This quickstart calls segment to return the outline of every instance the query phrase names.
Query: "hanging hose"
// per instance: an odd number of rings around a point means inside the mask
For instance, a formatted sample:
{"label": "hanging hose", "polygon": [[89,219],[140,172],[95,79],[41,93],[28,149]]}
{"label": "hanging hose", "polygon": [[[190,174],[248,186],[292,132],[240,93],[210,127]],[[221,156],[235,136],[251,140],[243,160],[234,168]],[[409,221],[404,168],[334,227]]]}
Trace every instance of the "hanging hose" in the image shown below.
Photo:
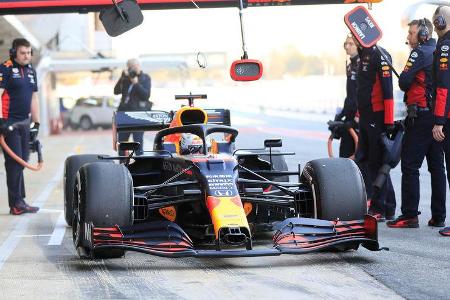
{"label": "hanging hose", "polygon": [[[38,161],[37,165],[33,165],[25,161],[15,153],[12,150],[7,144],[3,135],[1,133],[0,136],[0,145],[7,154],[18,163],[24,167],[33,171],[40,171],[43,165],[43,159],[41,149],[41,145],[38,139],[32,139],[30,142],[30,146],[32,146],[32,151],[30,152],[36,152],[38,156]],[[10,126],[12,131],[13,129],[14,131],[14,125]]]}
{"label": "hanging hose", "polygon": [[[354,160],[355,155],[359,140],[358,141],[358,136],[353,128],[349,127],[351,128],[348,128],[348,131],[352,138],[354,142],[355,146],[355,150],[354,154],[349,157],[350,159]],[[334,130],[333,130],[331,135],[329,136],[327,145],[329,158],[334,157],[333,152],[332,141],[336,138]],[[328,125],[334,128],[338,127],[342,127],[341,128],[345,126],[344,122],[340,121],[330,121],[329,120]]]}

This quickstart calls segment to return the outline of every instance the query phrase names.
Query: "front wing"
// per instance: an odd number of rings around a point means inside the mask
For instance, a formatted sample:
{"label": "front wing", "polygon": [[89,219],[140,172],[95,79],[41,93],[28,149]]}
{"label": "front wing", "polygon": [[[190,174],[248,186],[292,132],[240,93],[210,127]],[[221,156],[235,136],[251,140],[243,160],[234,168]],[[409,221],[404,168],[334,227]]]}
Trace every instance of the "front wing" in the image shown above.
{"label": "front wing", "polygon": [[86,224],[89,246],[88,253],[94,258],[96,250],[105,249],[121,249],[135,251],[165,257],[244,257],[267,256],[278,256],[282,254],[300,254],[333,249],[357,249],[359,244],[372,251],[381,250],[377,238],[377,222],[374,217],[366,215],[364,220],[350,221],[331,221],[303,218],[290,218],[274,226],[276,232],[273,238],[273,244],[271,248],[264,247],[250,250],[236,249],[230,250],[196,249],[192,241],[182,228],[175,223],[168,221],[145,223],[128,226],[117,226],[109,228],[102,228],[94,227],[90,224]]}

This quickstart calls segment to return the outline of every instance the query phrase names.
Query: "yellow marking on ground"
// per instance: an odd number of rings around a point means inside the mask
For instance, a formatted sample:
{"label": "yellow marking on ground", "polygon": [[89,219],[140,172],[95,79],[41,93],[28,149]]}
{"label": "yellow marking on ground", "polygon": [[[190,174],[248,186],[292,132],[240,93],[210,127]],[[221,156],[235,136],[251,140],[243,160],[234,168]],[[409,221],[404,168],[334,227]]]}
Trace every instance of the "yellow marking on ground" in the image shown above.
{"label": "yellow marking on ground", "polygon": [[81,145],[77,145],[74,150],[75,154],[80,154],[82,149],[82,146]]}

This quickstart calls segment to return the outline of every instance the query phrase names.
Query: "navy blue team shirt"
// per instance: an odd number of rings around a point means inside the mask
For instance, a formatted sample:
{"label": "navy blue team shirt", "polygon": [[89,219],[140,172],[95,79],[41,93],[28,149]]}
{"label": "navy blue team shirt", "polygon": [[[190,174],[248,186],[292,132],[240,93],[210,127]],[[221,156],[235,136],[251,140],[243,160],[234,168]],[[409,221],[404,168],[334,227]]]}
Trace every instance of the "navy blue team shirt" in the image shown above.
{"label": "navy blue team shirt", "polygon": [[30,64],[22,66],[16,63],[15,61],[8,60],[0,65],[0,88],[5,89],[3,95],[1,95],[3,120],[4,118],[8,125],[29,118],[31,109],[32,93],[38,91],[37,84],[36,72]]}

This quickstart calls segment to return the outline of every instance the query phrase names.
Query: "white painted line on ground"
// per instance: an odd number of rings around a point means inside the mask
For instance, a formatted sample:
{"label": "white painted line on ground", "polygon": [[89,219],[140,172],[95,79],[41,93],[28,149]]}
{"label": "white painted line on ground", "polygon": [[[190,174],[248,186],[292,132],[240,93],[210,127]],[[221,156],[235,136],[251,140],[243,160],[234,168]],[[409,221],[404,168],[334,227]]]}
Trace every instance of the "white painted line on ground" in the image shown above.
{"label": "white painted line on ground", "polygon": [[54,231],[53,232],[49,240],[48,245],[61,245],[63,239],[66,231],[66,224],[64,215],[64,211],[63,213],[61,213],[55,225]]}
{"label": "white painted line on ground", "polygon": [[4,264],[14,250],[17,246],[20,240],[21,239],[17,236],[23,235],[26,231],[28,226],[29,220],[30,220],[28,216],[26,216],[17,223],[15,224],[14,228],[7,238],[2,244],[0,247],[0,270],[1,270]]}
{"label": "white painted line on ground", "polygon": [[[0,270],[13,252],[21,240],[20,236],[25,235],[29,224],[31,215],[24,215],[24,216],[17,217],[21,219],[15,225],[12,231],[5,240],[0,247]],[[58,168],[51,180],[49,181],[44,189],[33,202],[34,206],[42,207],[48,199],[50,195],[53,190],[61,181],[63,174],[64,166],[63,162]]]}
{"label": "white painted line on ground", "polygon": [[41,208],[39,211],[40,215],[42,213],[57,213],[59,214],[63,212],[65,210],[57,209],[49,209]]}
{"label": "white painted line on ground", "polygon": [[50,234],[40,234],[36,235],[20,235],[16,237],[23,238],[38,237],[48,237],[52,235]]}

